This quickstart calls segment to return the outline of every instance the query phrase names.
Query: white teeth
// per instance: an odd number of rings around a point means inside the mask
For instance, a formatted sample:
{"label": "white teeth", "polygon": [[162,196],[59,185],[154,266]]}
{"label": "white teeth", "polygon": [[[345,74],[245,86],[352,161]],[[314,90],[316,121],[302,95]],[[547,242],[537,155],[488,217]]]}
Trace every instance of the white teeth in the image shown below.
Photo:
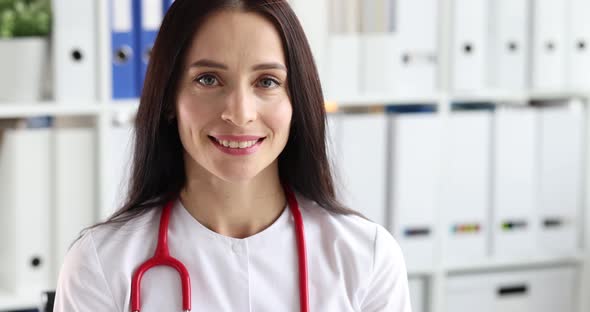
{"label": "white teeth", "polygon": [[246,141],[234,141],[222,140],[216,139],[217,142],[225,147],[234,148],[238,148],[242,149],[244,148],[248,148],[256,144],[258,140]]}

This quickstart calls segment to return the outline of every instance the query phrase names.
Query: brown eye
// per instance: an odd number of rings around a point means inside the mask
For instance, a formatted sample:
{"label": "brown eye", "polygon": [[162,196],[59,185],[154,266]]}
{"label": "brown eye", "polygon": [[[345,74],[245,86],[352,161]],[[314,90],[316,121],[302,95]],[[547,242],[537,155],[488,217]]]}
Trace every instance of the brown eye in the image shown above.
{"label": "brown eye", "polygon": [[217,79],[215,76],[208,74],[200,76],[196,80],[197,82],[205,86],[214,86],[217,81]]}

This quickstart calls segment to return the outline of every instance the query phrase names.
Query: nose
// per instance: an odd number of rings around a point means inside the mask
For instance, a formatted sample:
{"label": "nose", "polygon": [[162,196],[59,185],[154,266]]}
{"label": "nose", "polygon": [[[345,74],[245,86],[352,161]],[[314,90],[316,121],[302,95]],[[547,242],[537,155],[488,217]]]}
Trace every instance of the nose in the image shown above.
{"label": "nose", "polygon": [[257,112],[256,101],[252,96],[248,95],[247,91],[241,90],[236,90],[229,96],[221,116],[222,119],[237,126],[243,127],[257,119]]}

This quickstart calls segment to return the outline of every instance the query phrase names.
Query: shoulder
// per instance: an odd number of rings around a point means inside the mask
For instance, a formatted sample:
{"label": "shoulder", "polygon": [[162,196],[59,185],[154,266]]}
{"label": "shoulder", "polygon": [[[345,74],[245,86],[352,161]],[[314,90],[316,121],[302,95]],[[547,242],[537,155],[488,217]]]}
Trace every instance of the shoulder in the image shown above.
{"label": "shoulder", "polygon": [[330,239],[341,240],[349,243],[362,250],[374,255],[378,255],[384,253],[389,255],[395,261],[403,261],[403,255],[398,243],[388,230],[381,225],[356,215],[350,214],[348,215],[332,212],[322,207],[316,203],[301,196],[298,197],[305,221],[306,230],[320,234]]}
{"label": "shoulder", "polygon": [[110,311],[121,310],[120,302],[124,302],[126,291],[127,281],[116,277],[121,276],[130,276],[137,263],[148,256],[155,248],[155,240],[150,238],[155,234],[158,224],[159,210],[155,209],[123,223],[102,224],[85,231],[81,237],[72,245],[65,258],[59,273],[56,302],[57,311]]}
{"label": "shoulder", "polygon": [[[153,235],[154,228],[157,228],[157,219],[159,215],[159,210],[154,209],[128,221],[117,223],[113,223],[101,224],[87,230],[81,236],[71,247],[66,256],[66,261],[77,262],[81,259],[96,258],[94,262],[104,265],[109,263],[108,259],[115,255],[114,259],[121,259],[121,256],[129,249],[135,249],[133,246],[139,242],[144,242],[148,239],[148,235]],[[147,249],[144,243],[141,248]]]}
{"label": "shoulder", "polygon": [[[388,295],[395,294],[399,303],[407,299],[407,271],[401,248],[396,240],[386,228],[378,224],[355,215],[344,215],[328,211],[314,202],[298,196],[304,218],[306,234],[310,235],[319,246],[309,246],[323,257],[327,257],[334,264],[343,270],[341,273],[358,292],[358,300],[365,306],[371,305],[370,300],[375,304],[381,300],[387,300]],[[371,299],[367,294],[378,290],[382,297]]]}

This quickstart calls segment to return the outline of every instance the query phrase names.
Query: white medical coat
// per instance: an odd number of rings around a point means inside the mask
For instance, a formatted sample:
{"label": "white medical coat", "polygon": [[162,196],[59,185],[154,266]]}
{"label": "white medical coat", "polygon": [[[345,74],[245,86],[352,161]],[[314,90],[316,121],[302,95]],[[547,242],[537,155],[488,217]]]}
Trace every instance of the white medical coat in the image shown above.
{"label": "white medical coat", "polygon": [[[239,239],[223,236],[203,226],[177,201],[172,211],[168,232],[170,254],[185,264],[190,274],[192,290],[192,311],[223,312],[300,312],[297,247],[292,215],[287,206],[278,219],[266,229],[250,237]],[[310,312],[381,311],[410,312],[407,273],[401,250],[391,234],[381,226],[356,216],[347,216],[332,213],[297,195],[304,223],[308,264],[308,279]],[[64,262],[59,276],[54,312],[88,311],[130,311],[131,277],[136,268],[154,254],[161,210],[155,209],[145,215],[121,225],[104,225],[89,231],[73,245]],[[144,275],[141,285],[141,311],[182,311],[180,280],[175,270],[165,267],[154,267]]]}

